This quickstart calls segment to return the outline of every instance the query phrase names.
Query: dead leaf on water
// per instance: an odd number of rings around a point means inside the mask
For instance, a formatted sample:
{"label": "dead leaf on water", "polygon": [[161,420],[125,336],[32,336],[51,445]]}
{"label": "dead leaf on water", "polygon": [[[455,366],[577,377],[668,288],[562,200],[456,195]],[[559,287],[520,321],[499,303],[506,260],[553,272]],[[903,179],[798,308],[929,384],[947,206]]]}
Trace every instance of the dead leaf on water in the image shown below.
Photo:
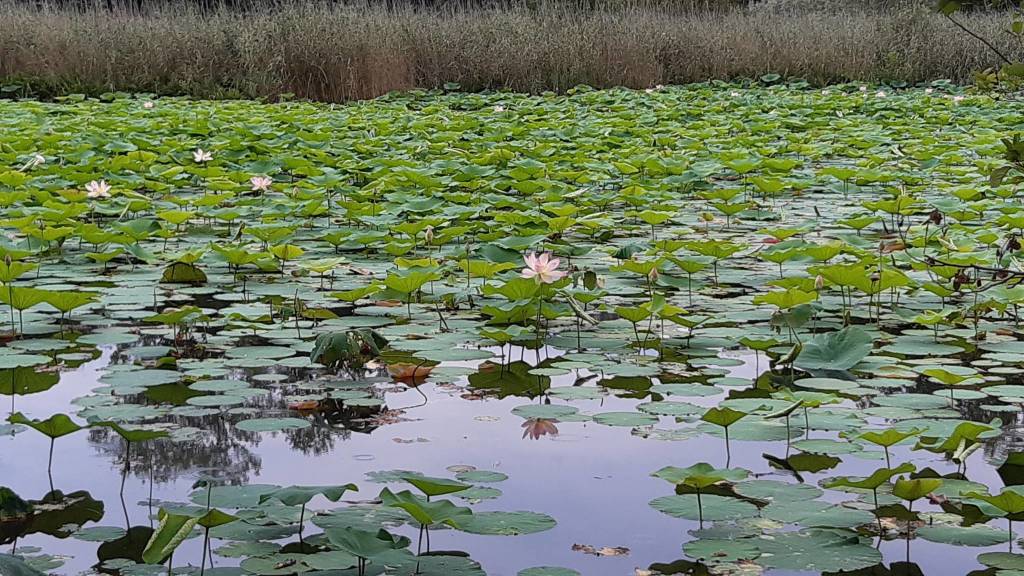
{"label": "dead leaf on water", "polygon": [[626,547],[606,547],[596,548],[593,546],[585,544],[573,544],[572,549],[574,551],[580,552],[601,557],[626,556],[630,554],[630,549]]}

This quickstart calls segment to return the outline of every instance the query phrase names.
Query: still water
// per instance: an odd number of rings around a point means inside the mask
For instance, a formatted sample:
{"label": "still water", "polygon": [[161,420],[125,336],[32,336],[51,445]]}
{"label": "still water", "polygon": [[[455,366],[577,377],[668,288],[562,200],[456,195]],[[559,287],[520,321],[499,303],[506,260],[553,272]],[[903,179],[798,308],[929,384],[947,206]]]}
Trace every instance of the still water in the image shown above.
{"label": "still water", "polygon": [[[461,384],[423,384],[415,389],[383,378],[377,387],[388,411],[371,421],[313,415],[315,426],[297,431],[256,433],[237,430],[222,415],[180,419],[182,424],[203,430],[194,437],[180,442],[159,441],[132,448],[130,473],[124,474],[124,444],[107,430],[89,430],[56,441],[51,479],[47,474],[48,438],[30,431],[0,438],[0,482],[26,499],[39,500],[52,488],[79,499],[89,526],[151,527],[160,502],[185,502],[200,474],[213,473],[228,484],[310,485],[356,483],[361,491],[346,494],[341,503],[373,499],[383,485],[370,482],[366,473],[400,469],[447,477],[456,466],[507,473],[509,479],[496,485],[504,495],[474,505],[475,510],[533,510],[553,516],[559,524],[550,531],[518,537],[477,536],[455,531],[437,531],[431,535],[433,549],[467,551],[491,576],[514,576],[520,569],[542,565],[570,567],[590,576],[634,575],[656,563],[670,563],[684,557],[681,547],[698,523],[665,516],[647,505],[651,499],[672,493],[667,484],[649,474],[667,465],[687,466],[702,460],[721,467],[726,463],[721,439],[704,435],[682,441],[644,440],[628,427],[603,426],[592,422],[566,422],[526,429],[523,419],[510,413],[514,407],[546,399],[509,396],[501,399],[474,394]],[[61,375],[60,384],[42,393],[16,397],[16,409],[35,419],[79,410],[71,401],[92,392],[104,366],[125,360],[115,347],[103,347],[101,356]],[[98,563],[98,544],[79,540],[59,530],[4,538],[4,552],[39,550],[66,560],[54,574],[88,574]],[[909,557],[927,576],[961,574],[982,568],[975,560],[976,553],[1007,548],[957,548],[915,539]],[[733,441],[729,465],[749,468],[759,478],[794,481],[793,477],[770,467],[764,453],[784,458],[785,442]],[[1002,485],[987,459],[1018,440],[1012,427],[989,453],[976,453],[969,463],[972,480],[996,487]],[[880,464],[877,460],[848,457],[836,469],[801,475],[810,485],[829,475],[867,475]],[[290,392],[287,382],[267,387],[271,392],[252,401],[261,416],[296,414],[286,408],[284,397]],[[608,395],[598,400],[573,400],[582,412],[631,411],[641,400]],[[929,466],[944,474],[955,468],[940,457],[895,447],[893,460],[913,459],[919,468]],[[189,539],[175,554],[175,565],[200,564],[202,538]],[[900,539],[879,544],[887,562],[906,560],[906,543]],[[734,354],[743,364],[729,369],[732,376],[755,378],[754,356]],[[574,550],[574,545],[628,548],[628,554],[598,556]],[[513,350],[511,356],[534,366],[538,360],[534,351]],[[553,379],[552,385],[570,385],[588,372],[582,371]],[[686,400],[714,407],[723,395]],[[214,555],[214,566],[231,566],[238,561]],[[319,497],[309,504],[312,510],[335,505]],[[658,428],[673,428],[673,418],[662,416]],[[541,361],[561,354],[555,349],[546,349]],[[251,371],[236,371],[230,378],[250,378]],[[815,574],[811,572],[770,571],[774,574]],[[320,530],[307,522],[306,536]],[[815,432],[815,437],[834,437],[831,433]],[[297,370],[289,378],[305,377]]]}

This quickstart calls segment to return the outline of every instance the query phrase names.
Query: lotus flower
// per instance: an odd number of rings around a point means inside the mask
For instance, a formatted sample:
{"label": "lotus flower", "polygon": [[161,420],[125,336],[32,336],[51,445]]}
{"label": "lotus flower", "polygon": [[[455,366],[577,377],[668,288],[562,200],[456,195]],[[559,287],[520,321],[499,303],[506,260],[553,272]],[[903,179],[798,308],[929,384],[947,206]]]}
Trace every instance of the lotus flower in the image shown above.
{"label": "lotus flower", "polygon": [[554,283],[565,276],[565,272],[558,271],[556,270],[560,263],[560,259],[550,259],[550,253],[543,253],[539,256],[532,252],[524,258],[526,265],[521,274],[525,278],[537,278],[541,284]]}
{"label": "lotus flower", "polygon": [[85,188],[87,192],[87,197],[92,199],[103,198],[108,198],[111,196],[110,191],[112,187],[103,180],[97,181],[94,180],[86,184]]}
{"label": "lotus flower", "polygon": [[151,109],[155,106],[154,102],[150,101],[147,101],[143,103],[143,108],[146,109]]}
{"label": "lotus flower", "polygon": [[212,153],[208,151],[205,151],[198,147],[193,153],[194,162],[201,163],[207,162],[212,160]]}
{"label": "lotus flower", "polygon": [[36,152],[26,163],[21,170],[26,171],[41,165],[45,164],[46,158],[42,155]]}
{"label": "lotus flower", "polygon": [[526,420],[521,426],[524,430],[522,438],[525,439],[528,437],[535,440],[546,435],[557,436],[559,432],[554,419],[532,418]]}
{"label": "lotus flower", "polygon": [[493,109],[495,113],[500,113],[505,112],[506,108],[502,105],[496,105]]}
{"label": "lotus flower", "polygon": [[426,366],[408,363],[394,363],[387,365],[387,370],[389,374],[395,380],[412,386],[416,386],[422,383],[433,370],[434,366]]}
{"label": "lotus flower", "polygon": [[269,191],[273,181],[270,177],[259,175],[261,176],[254,176],[250,178],[251,188],[253,192],[264,192]]}

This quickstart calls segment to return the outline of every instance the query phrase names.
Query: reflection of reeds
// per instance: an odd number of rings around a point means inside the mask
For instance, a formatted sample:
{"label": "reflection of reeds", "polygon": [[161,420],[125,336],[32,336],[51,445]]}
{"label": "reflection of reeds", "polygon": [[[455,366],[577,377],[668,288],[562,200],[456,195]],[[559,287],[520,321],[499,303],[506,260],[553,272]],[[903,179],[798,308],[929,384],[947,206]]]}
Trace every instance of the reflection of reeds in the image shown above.
{"label": "reflection of reeds", "polygon": [[[436,8],[308,2],[255,6],[243,11],[200,12],[193,3],[163,4],[142,12],[130,5],[73,9],[14,0],[0,0],[0,80],[28,84],[33,92],[44,96],[77,91],[96,94],[113,89],[189,94],[206,97],[295,95],[316,100],[339,101],[376,96],[391,90],[440,86],[453,81],[468,90],[507,88],[522,91],[563,90],[576,85],[641,87],[777,73],[815,81],[894,79],[913,81],[938,78],[969,79],[971,72],[996,63],[983,46],[925,8],[883,8],[811,9],[807,11],[683,9],[672,3],[598,2],[596,10],[566,3],[535,2],[478,8],[448,4]],[[1010,19],[1001,13],[963,14],[964,22],[995,42],[1004,51],[1018,56],[1023,50],[1005,31]]]}

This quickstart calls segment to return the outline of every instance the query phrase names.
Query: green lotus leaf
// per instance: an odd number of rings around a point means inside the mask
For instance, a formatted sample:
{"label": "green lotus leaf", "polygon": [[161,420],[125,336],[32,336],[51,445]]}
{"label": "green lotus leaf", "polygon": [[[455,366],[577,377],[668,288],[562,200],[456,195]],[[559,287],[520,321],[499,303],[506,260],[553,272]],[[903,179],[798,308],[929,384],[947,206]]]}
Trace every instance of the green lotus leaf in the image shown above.
{"label": "green lotus leaf", "polygon": [[345,485],[323,486],[290,486],[279,489],[267,494],[261,494],[259,498],[260,504],[272,498],[279,501],[288,506],[305,505],[317,495],[321,495],[331,502],[336,502],[348,491],[359,491],[355,484],[350,483]]}
{"label": "green lotus leaf", "polygon": [[715,468],[709,464],[702,462],[685,468],[671,467],[664,467],[651,475],[677,485],[682,484],[699,490],[723,481],[736,482],[747,477],[749,471],[737,468],[721,469]]}
{"label": "green lotus leaf", "polygon": [[856,327],[848,327],[838,331],[817,335],[809,341],[805,343],[794,363],[799,368],[811,370],[845,370],[850,369],[866,357],[871,352],[873,345],[873,338],[863,329]]}
{"label": "green lotus leaf", "polygon": [[866,544],[855,533],[839,530],[808,529],[796,532],[777,533],[759,538],[758,545],[761,555],[755,562],[767,568],[783,570],[806,570],[826,572],[853,571],[871,566],[881,561],[882,555],[873,547]]}
{"label": "green lotus leaf", "polygon": [[730,540],[704,539],[693,540],[684,544],[683,551],[686,555],[699,561],[712,565],[754,560],[761,554],[757,539],[744,539]]}
{"label": "green lotus leaf", "polygon": [[6,576],[44,576],[44,573],[30,566],[21,558],[7,554],[0,554],[0,570]]}
{"label": "green lotus leaf", "polygon": [[520,570],[517,574],[517,576],[580,576],[580,573],[572,569],[557,567],[543,566],[541,567],[536,567]]}
{"label": "green lotus leaf", "polygon": [[311,426],[310,421],[299,418],[258,418],[254,419],[244,420],[236,423],[234,427],[249,432],[274,432],[288,430],[304,429]]}
{"label": "green lotus leaf", "polygon": [[77,424],[64,414],[56,414],[45,420],[30,420],[19,412],[9,416],[7,420],[13,424],[19,424],[28,426],[50,438],[57,438],[68,435],[83,429],[83,427]]}
{"label": "green lotus leaf", "polygon": [[670,516],[697,521],[702,515],[704,520],[722,521],[756,517],[759,509],[751,503],[738,499],[715,495],[701,495],[699,506],[697,494],[686,494],[660,497],[652,500],[649,504],[652,508]]}
{"label": "green lotus leaf", "polygon": [[920,527],[916,532],[917,536],[928,541],[959,546],[974,546],[985,547],[1008,542],[1010,538],[1010,532],[982,524],[976,524],[968,527],[945,524],[934,524]]}
{"label": "green lotus leaf", "polygon": [[480,512],[462,521],[457,528],[471,534],[512,536],[530,534],[549,530],[557,524],[553,518],[544,514],[533,512]]}

